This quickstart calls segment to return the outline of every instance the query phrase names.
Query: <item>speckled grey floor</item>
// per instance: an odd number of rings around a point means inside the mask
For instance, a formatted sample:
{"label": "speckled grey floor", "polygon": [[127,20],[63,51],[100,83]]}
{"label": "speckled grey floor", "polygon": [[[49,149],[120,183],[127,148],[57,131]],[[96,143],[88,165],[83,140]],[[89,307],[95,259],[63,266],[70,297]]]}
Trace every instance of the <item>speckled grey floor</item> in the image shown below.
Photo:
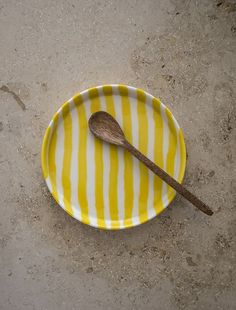
{"label": "speckled grey floor", "polygon": [[[234,310],[236,302],[235,256],[236,210],[236,81],[236,6],[235,1],[172,1],[168,0],[154,1],[105,1],[0,0],[0,239],[0,308],[5,310],[50,309],[149,309],[168,310],[183,309]],[[161,99],[173,112],[184,131],[188,153],[185,185],[205,200],[216,211],[211,219],[196,210],[180,197],[159,217],[140,227],[120,232],[99,231],[81,224],[71,218],[56,205],[48,192],[41,175],[40,150],[44,130],[55,110],[76,92],[98,84],[120,82],[143,88]]]}

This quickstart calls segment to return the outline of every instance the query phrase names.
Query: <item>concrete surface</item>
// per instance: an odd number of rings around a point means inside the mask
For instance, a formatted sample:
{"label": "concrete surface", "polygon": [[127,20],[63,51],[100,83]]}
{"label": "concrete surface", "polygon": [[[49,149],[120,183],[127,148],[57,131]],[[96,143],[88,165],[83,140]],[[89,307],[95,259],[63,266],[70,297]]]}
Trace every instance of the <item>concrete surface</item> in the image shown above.
{"label": "concrete surface", "polygon": [[[236,306],[235,242],[236,224],[236,105],[235,101],[236,77],[236,5],[233,1],[181,1],[177,0],[145,1],[40,0],[0,0],[0,209],[0,308],[9,310],[20,309],[157,309],[161,310],[190,309],[208,309],[233,310]],[[196,210],[180,197],[159,217],[142,226],[129,230],[114,232],[96,230],[84,225],[69,217],[52,199],[41,176],[40,151],[44,130],[54,112],[63,102],[79,91],[98,84],[120,82],[140,87],[159,97],[170,107],[184,130],[188,152],[187,168],[185,185],[205,200],[216,211],[211,219]]]}

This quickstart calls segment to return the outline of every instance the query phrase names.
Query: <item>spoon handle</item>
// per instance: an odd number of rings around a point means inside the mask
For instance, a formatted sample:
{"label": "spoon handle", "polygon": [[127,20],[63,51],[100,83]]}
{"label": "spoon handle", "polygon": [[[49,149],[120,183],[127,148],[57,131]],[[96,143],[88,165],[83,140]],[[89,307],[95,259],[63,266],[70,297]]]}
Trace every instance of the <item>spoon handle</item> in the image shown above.
{"label": "spoon handle", "polygon": [[195,206],[203,212],[208,215],[212,215],[213,214],[212,210],[199,199],[173,178],[162,169],[150,160],[132,145],[127,141],[125,141],[123,145],[123,147],[129,151],[131,153],[144,164],[158,176],[175,190],[189,201]]}

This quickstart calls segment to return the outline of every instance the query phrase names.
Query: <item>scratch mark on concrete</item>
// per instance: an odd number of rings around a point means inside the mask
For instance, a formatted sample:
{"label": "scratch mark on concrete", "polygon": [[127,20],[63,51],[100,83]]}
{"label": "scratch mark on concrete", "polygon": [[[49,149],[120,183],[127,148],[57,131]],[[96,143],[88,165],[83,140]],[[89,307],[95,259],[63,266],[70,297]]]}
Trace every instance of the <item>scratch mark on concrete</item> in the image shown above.
{"label": "scratch mark on concrete", "polygon": [[8,88],[6,85],[2,85],[0,89],[1,91],[11,94],[15,100],[19,105],[22,109],[23,110],[27,109],[26,108],[25,104],[24,103],[16,93]]}

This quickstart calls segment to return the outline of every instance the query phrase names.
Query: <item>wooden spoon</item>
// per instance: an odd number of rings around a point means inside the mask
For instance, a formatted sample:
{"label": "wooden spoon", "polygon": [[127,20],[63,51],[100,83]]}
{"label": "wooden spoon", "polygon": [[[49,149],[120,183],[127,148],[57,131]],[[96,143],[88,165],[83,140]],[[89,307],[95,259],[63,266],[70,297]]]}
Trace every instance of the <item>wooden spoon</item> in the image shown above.
{"label": "wooden spoon", "polygon": [[199,209],[203,212],[208,215],[212,215],[213,213],[211,209],[207,206],[199,199],[185,188],[178,182],[168,174],[162,169],[151,161],[132,145],[127,141],[123,132],[117,121],[109,114],[103,111],[99,111],[91,115],[89,122],[89,127],[92,133],[98,138],[108,143],[123,147],[131,153],[151,170],[164,181],[184,197]]}

